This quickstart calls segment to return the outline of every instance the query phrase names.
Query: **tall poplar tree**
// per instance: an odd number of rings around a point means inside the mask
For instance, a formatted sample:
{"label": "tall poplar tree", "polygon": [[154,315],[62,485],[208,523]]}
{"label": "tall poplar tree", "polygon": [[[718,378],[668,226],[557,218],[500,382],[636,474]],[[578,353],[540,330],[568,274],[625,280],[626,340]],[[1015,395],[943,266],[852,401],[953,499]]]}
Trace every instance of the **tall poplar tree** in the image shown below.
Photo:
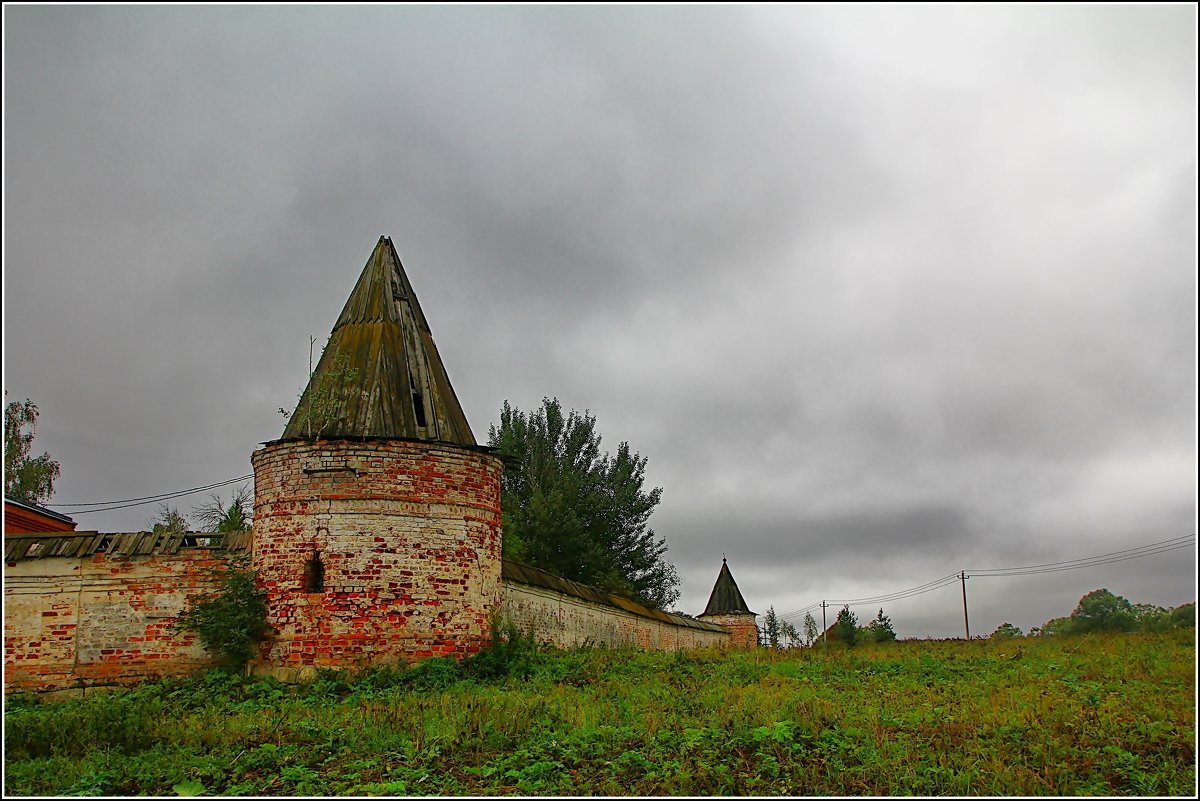
{"label": "tall poplar tree", "polygon": [[815,620],[810,612],[805,615],[803,623],[804,634],[805,640],[805,644],[811,646],[820,633]]}

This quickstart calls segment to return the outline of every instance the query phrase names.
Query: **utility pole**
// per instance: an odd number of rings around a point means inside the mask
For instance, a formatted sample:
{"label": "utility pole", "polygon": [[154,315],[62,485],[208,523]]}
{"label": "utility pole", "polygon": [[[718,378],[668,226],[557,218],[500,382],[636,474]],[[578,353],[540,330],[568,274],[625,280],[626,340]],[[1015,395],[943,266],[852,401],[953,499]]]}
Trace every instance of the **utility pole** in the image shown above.
{"label": "utility pole", "polygon": [[820,605],[822,609],[822,635],[823,643],[827,646],[827,630],[826,613],[827,603],[823,600]]}
{"label": "utility pole", "polygon": [[970,641],[969,625],[966,590],[965,589],[965,582],[968,577],[965,575],[965,571],[960,571],[960,579],[962,586],[963,607],[964,617],[964,623],[966,634],[966,640]]}

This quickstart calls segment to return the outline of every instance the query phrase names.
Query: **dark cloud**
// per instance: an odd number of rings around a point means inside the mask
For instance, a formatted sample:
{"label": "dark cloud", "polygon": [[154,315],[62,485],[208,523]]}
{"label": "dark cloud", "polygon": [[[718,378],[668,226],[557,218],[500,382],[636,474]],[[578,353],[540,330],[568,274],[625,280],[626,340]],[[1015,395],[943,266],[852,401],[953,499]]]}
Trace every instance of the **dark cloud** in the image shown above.
{"label": "dark cloud", "polygon": [[[1194,11],[1183,7],[889,8],[573,7],[5,7],[5,389],[41,406],[38,443],[64,463],[57,502],[127,498],[246,475],[253,444],[276,437],[307,376],[310,336],[321,345],[380,233],[395,240],[477,438],[484,439],[504,399],[529,410],[545,395],[595,414],[607,448],[627,439],[665,495],[654,521],[683,577],[682,610],[702,609],[724,553],[753,608],[801,609],[825,597],[861,598],[913,587],[960,569],[1084,557],[1195,531],[1196,88]],[[982,626],[1007,609],[1024,628],[1061,613],[1104,580],[1136,600],[1173,604],[1195,597],[1191,562],[1160,556],[1056,577],[973,581]],[[956,634],[953,588],[897,601],[893,618],[901,634]],[[139,528],[155,512],[145,506],[81,519],[86,527]]]}

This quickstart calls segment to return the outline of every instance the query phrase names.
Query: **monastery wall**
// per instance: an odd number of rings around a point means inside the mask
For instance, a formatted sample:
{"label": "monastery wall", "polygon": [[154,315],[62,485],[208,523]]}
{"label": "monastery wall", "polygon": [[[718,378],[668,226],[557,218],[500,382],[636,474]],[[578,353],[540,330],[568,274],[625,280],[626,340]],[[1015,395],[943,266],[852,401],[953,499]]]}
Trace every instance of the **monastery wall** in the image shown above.
{"label": "monastery wall", "polygon": [[[4,588],[5,692],[46,692],[128,684],[168,675],[186,675],[219,664],[189,632],[176,633],[171,628],[190,595],[213,590],[213,570],[224,566],[229,553],[219,548],[183,547],[173,554],[114,556],[101,552],[81,557],[28,558],[6,565]],[[561,648],[599,646],[672,650],[729,644],[729,632],[696,620],[658,613],[658,619],[611,605],[614,600],[639,609],[633,602],[596,593],[597,599],[507,579],[502,582],[501,618],[540,641]],[[401,655],[407,661],[434,655],[463,655],[480,644],[473,638],[467,647],[457,645]],[[318,644],[312,653],[324,655],[320,667],[353,668],[366,664],[360,656],[334,658]],[[254,669],[294,680],[300,670],[283,670],[267,661]],[[337,593],[313,606],[336,609],[343,603]],[[377,609],[370,602],[354,600],[368,617]],[[418,567],[412,579],[418,584],[438,577],[422,574]],[[574,583],[551,577],[569,589]]]}
{"label": "monastery wall", "polygon": [[[501,560],[488,552],[484,559],[463,541],[399,544],[396,519],[388,519],[388,537],[356,531],[354,540],[324,552],[330,568],[323,592],[275,592],[269,617],[276,629],[252,668],[288,680],[303,679],[317,668],[357,669],[367,665],[448,655],[462,657],[479,649],[487,637],[479,629],[499,605],[502,619],[541,642],[562,648],[600,646],[671,650],[731,644],[730,631],[712,623],[658,611],[530,567]],[[232,552],[223,547],[202,547],[214,541],[195,534],[169,541],[151,533],[101,535],[72,533],[7,535],[4,587],[5,692],[49,692],[128,684],[157,677],[189,674],[219,664],[189,632],[174,632],[173,625],[191,596],[215,590],[215,573],[227,565]],[[302,586],[304,553],[283,556],[292,589]],[[401,525],[415,527],[410,537],[447,523],[419,517]],[[253,546],[261,556],[290,552],[270,547],[280,543],[268,537]],[[260,535],[245,533],[228,542],[242,553]],[[480,560],[504,574],[489,580],[476,574]],[[260,571],[260,580],[280,582],[281,571]],[[272,654],[302,656],[293,662],[270,658]]]}
{"label": "monastery wall", "polygon": [[502,620],[541,643],[565,649],[603,645],[610,647],[630,646],[656,650],[675,650],[729,644],[730,633],[720,626],[681,616],[648,609],[628,599],[610,595],[536,569],[506,561],[504,565],[503,598],[501,609]]}
{"label": "monastery wall", "polygon": [[146,678],[185,673],[217,664],[191,633],[174,634],[170,627],[183,609],[188,595],[211,589],[213,580],[208,570],[223,564],[228,552],[208,548],[184,548],[173,554],[118,557],[97,553],[81,557],[55,557],[27,559],[6,565],[4,583],[4,691],[43,691],[138,682]]}

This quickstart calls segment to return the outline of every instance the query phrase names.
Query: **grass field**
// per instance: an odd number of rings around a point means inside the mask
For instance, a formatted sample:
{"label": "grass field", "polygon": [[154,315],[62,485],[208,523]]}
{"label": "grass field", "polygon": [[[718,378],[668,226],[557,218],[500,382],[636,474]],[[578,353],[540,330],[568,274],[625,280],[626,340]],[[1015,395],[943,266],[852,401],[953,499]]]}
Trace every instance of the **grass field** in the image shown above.
{"label": "grass field", "polygon": [[312,685],[297,688],[219,673],[47,704],[10,698],[5,715],[5,795],[494,795],[1192,795],[1196,788],[1195,631],[962,642],[905,641],[843,650],[659,653],[620,651],[543,652],[513,647],[467,666],[436,659],[407,672],[377,671],[352,678],[324,675]]}

